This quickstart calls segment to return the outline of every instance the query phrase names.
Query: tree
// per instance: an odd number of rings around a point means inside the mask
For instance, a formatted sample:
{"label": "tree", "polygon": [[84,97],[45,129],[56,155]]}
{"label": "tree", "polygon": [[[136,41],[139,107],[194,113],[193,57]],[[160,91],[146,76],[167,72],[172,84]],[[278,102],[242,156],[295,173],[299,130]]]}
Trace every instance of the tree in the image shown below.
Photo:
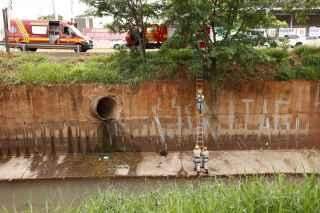
{"label": "tree", "polygon": [[[203,69],[209,72],[216,69],[217,49],[221,50],[221,46],[227,46],[238,45],[245,41],[250,40],[250,31],[255,28],[266,28],[280,24],[272,12],[276,8],[282,8],[288,12],[299,14],[303,14],[307,11],[320,5],[320,0],[302,0],[298,1],[294,0],[279,1],[273,0],[188,0],[168,0],[166,13],[167,22],[176,27],[176,33],[172,40],[179,43],[180,47],[191,46],[196,52],[201,59],[203,64]],[[206,28],[211,28],[213,33],[211,37]],[[199,45],[200,41],[205,45]],[[249,40],[245,38],[249,36]]]}
{"label": "tree", "polygon": [[94,15],[101,16],[111,16],[113,19],[112,23],[109,26],[109,28],[116,32],[128,32],[135,37],[138,42],[138,49],[142,57],[145,58],[145,41],[146,39],[144,33],[146,28],[150,23],[150,22],[158,19],[163,7],[162,1],[144,0],[80,0],[92,7]]}

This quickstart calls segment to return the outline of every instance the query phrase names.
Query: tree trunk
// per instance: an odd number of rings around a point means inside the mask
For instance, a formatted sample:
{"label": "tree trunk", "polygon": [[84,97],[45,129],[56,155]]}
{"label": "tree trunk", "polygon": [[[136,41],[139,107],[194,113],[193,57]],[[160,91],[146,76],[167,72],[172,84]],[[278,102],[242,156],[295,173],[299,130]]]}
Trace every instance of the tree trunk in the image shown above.
{"label": "tree trunk", "polygon": [[140,17],[140,27],[141,31],[139,44],[140,48],[140,52],[144,62],[146,58],[146,52],[145,47],[146,49],[145,40],[145,29],[144,22],[143,17],[144,19],[143,12],[143,5],[141,0],[139,0],[140,8],[139,19]]}

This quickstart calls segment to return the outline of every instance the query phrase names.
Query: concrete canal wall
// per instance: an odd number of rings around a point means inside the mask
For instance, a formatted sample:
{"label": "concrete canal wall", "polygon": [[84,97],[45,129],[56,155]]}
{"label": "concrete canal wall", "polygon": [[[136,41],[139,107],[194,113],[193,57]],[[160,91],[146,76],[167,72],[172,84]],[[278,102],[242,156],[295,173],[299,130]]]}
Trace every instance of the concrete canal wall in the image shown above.
{"label": "concrete canal wall", "polygon": [[[112,151],[160,151],[165,145],[170,150],[191,150],[194,143],[197,120],[195,105],[195,82],[183,80],[179,81],[161,81],[147,82],[137,87],[133,88],[123,85],[109,86],[89,84],[75,85],[31,86],[0,86],[0,155],[15,155],[37,153],[82,153]],[[207,83],[205,91],[206,103],[204,121],[206,142],[210,149],[218,150],[300,148],[320,148],[320,113],[320,83],[313,81],[292,81],[284,82],[262,81],[260,82],[246,82],[231,88],[226,87],[214,91]]]}

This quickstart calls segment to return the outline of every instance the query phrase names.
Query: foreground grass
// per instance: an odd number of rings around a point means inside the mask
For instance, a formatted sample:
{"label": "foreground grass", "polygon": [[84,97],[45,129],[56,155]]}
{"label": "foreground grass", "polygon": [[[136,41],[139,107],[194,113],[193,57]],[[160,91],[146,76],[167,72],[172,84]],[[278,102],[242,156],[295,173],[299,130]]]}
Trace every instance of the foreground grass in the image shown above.
{"label": "foreground grass", "polygon": [[293,182],[283,177],[279,177],[274,181],[270,181],[263,179],[244,179],[237,183],[216,182],[201,184],[199,186],[191,185],[184,187],[178,186],[167,189],[161,189],[155,192],[140,194],[135,193],[131,195],[114,192],[106,192],[98,195],[88,201],[80,207],[72,212],[87,212],[92,213],[99,212],[135,213],[154,212],[165,213],[163,212],[180,213],[186,213],[190,212],[197,213],[207,213],[217,212],[221,213],[258,212],[320,212],[320,187],[319,180],[313,177],[309,177],[301,181]]}

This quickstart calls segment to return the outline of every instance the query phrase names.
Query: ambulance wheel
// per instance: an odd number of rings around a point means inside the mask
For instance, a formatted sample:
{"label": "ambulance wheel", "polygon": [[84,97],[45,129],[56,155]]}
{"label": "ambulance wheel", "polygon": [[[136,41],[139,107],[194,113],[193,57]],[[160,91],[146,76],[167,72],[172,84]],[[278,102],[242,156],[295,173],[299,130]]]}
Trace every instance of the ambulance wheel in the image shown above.
{"label": "ambulance wheel", "polygon": [[88,50],[86,49],[81,45],[80,44],[76,45],[79,46],[75,49],[73,50],[77,53],[79,49],[79,52],[85,52]]}
{"label": "ambulance wheel", "polygon": [[37,48],[27,48],[26,51],[35,52],[37,51]]}
{"label": "ambulance wheel", "polygon": [[37,48],[25,48],[25,49],[22,47],[20,47],[16,48],[23,52],[24,51],[36,52],[37,50]]}

